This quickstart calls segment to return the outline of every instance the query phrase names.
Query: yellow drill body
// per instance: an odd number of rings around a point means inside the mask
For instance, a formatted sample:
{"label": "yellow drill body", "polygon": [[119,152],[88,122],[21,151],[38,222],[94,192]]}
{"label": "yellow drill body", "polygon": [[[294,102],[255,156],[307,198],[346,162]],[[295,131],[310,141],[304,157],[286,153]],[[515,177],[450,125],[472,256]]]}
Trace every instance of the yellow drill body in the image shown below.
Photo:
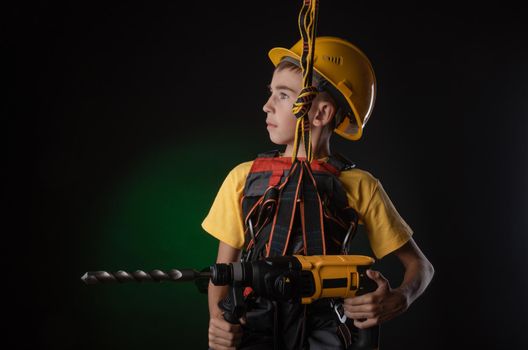
{"label": "yellow drill body", "polygon": [[337,255],[309,256],[293,255],[301,263],[303,271],[308,271],[312,273],[315,286],[315,291],[312,296],[303,297],[301,303],[308,304],[318,299],[325,298],[346,298],[355,296],[363,289],[363,285],[362,281],[369,280],[365,275],[365,270],[376,261],[372,258],[367,256],[355,255]]}

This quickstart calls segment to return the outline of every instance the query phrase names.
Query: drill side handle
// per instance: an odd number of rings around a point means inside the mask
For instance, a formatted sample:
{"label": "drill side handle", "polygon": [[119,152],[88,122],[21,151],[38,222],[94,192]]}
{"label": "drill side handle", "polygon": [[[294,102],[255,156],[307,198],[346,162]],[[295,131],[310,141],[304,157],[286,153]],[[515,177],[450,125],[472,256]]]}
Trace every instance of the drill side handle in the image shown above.
{"label": "drill side handle", "polygon": [[229,286],[228,295],[224,299],[220,301],[218,305],[220,309],[224,311],[224,319],[228,322],[232,324],[240,324],[240,318],[245,315],[246,309],[246,304],[245,299],[243,295],[243,287],[235,284]]}
{"label": "drill side handle", "polygon": [[[244,315],[245,311],[245,303],[243,298],[242,289],[230,284],[228,294],[223,300],[219,301],[218,305],[220,309],[224,311],[223,318],[228,322],[232,324],[240,324],[240,318]],[[212,350],[214,349],[208,348],[208,350]]]}

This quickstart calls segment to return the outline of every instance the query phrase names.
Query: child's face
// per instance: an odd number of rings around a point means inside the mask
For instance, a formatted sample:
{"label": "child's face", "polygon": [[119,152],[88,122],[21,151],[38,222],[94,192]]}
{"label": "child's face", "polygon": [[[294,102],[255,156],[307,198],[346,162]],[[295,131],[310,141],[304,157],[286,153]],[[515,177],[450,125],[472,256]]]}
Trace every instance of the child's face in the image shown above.
{"label": "child's face", "polygon": [[264,112],[267,114],[266,122],[271,141],[276,144],[281,145],[293,144],[294,140],[296,125],[296,118],[292,111],[292,107],[302,87],[302,77],[300,73],[289,69],[284,69],[274,72],[270,86],[270,97],[263,107]]}

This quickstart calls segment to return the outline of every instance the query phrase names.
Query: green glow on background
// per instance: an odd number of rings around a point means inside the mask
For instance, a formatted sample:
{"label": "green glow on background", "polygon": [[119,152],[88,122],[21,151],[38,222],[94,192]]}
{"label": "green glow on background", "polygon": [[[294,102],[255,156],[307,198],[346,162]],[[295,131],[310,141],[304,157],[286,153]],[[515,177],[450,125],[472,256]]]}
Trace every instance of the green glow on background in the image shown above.
{"label": "green glow on background", "polygon": [[[240,146],[240,135],[233,133],[231,138],[216,139],[208,136],[208,143],[199,145],[193,140],[182,141],[176,146],[150,153],[135,163],[131,172],[119,183],[115,184],[99,202],[95,244],[91,259],[97,266],[91,270],[125,271],[180,268],[194,268],[199,270],[215,262],[218,242],[201,228],[201,223],[207,214],[218,189],[231,168],[243,161],[251,160],[255,153]],[[127,349],[167,345],[173,343],[180,348],[206,348],[208,319],[207,296],[199,293],[195,285],[191,283],[163,283],[154,283],[90,286],[85,292],[90,308],[91,344],[86,348],[112,347],[126,344]],[[214,148],[223,150],[219,153],[204,152]]]}

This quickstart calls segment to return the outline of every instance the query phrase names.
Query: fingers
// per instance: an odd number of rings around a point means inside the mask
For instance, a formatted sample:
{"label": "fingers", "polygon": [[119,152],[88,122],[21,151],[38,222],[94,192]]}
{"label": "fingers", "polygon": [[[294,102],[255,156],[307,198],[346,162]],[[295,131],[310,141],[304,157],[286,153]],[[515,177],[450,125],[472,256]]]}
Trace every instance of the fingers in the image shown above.
{"label": "fingers", "polygon": [[373,294],[374,293],[370,293],[363,295],[344,299],[344,303],[342,304],[349,306],[356,306],[372,304],[375,302],[375,298]]}
{"label": "fingers", "polygon": [[354,324],[357,328],[362,329],[369,328],[375,325],[379,324],[382,306],[377,304],[366,303],[368,304],[352,305],[343,304],[345,315],[346,317],[354,320]]}
{"label": "fingers", "polygon": [[377,283],[377,289],[373,292],[358,296],[344,299],[343,306],[346,315],[349,319],[353,319],[356,327],[363,329],[378,325],[390,319],[401,313],[401,310],[406,308],[405,298],[402,298],[400,293],[394,291],[387,280],[379,271],[367,270],[367,276]]}
{"label": "fingers", "polygon": [[235,333],[241,331],[241,326],[238,324],[232,324],[228,322],[222,318],[211,318],[210,321],[210,325],[212,325],[217,328],[226,332]]}
{"label": "fingers", "polygon": [[345,315],[347,318],[357,320],[374,318],[378,316],[378,314],[373,312],[349,312],[345,311]]}
{"label": "fingers", "polygon": [[210,340],[214,339],[216,343],[227,346],[232,346],[237,344],[241,339],[242,334],[241,333],[231,333],[216,329],[216,330],[212,329],[211,331],[210,329],[209,336]]}
{"label": "fingers", "polygon": [[345,308],[344,311],[346,317],[350,319],[358,320],[365,319],[369,319],[379,317],[381,314],[381,310],[378,308],[370,308],[366,308],[361,310],[352,309],[352,310]]}
{"label": "fingers", "polygon": [[216,344],[209,342],[209,349],[212,350],[236,350],[236,347],[228,347]]}
{"label": "fingers", "polygon": [[378,286],[376,290],[372,292],[362,295],[344,299],[344,305],[355,306],[370,304],[378,304],[382,302],[389,294],[391,290],[390,284],[386,278],[378,271],[371,270],[367,270],[368,277],[376,282]]}
{"label": "fingers", "polygon": [[377,310],[380,306],[376,303],[364,303],[366,304],[353,305],[347,304],[343,304],[343,306],[346,311],[353,312],[371,312]]}
{"label": "fingers", "polygon": [[212,350],[236,350],[236,348],[234,347],[228,347],[216,344],[209,342],[209,349]]}
{"label": "fingers", "polygon": [[365,295],[357,297],[344,299],[343,307],[345,314],[348,318],[356,320],[361,319],[370,319],[379,316],[382,312],[384,308],[384,304],[382,303],[383,297],[370,293]]}
{"label": "fingers", "polygon": [[216,350],[234,349],[240,343],[242,336],[242,330],[240,325],[232,324],[226,321],[222,318],[211,318],[209,325],[209,348]]}
{"label": "fingers", "polygon": [[214,349],[221,348],[234,348],[239,345],[241,341],[241,337],[230,337],[225,335],[219,334],[215,334],[214,332],[210,332],[209,335],[209,347]]}
{"label": "fingers", "polygon": [[366,272],[368,277],[376,282],[378,286],[378,290],[381,288],[388,288],[389,286],[388,280],[378,271],[377,271],[369,269]]}
{"label": "fingers", "polygon": [[369,305],[377,305],[382,303],[387,297],[387,293],[380,293],[376,291],[376,292],[366,294],[359,296],[344,299],[343,305],[346,307],[355,307],[353,308]]}

